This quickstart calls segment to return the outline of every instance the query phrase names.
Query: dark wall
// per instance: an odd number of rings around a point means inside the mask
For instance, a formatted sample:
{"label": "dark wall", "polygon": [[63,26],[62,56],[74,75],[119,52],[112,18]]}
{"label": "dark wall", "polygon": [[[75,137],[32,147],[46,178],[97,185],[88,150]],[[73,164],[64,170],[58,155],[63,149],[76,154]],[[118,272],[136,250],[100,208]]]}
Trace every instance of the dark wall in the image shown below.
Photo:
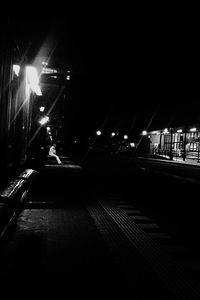
{"label": "dark wall", "polygon": [[[0,54],[0,169],[1,175],[0,188],[6,184],[21,169],[26,159],[26,149],[29,137],[31,123],[30,120],[31,110],[30,101],[27,101],[25,90],[25,83],[23,63],[23,57],[21,56],[15,40],[12,35],[12,31],[9,23],[6,18],[0,20],[0,37],[1,41]],[[21,60],[21,72],[18,78],[13,72],[13,64],[20,62]]]}

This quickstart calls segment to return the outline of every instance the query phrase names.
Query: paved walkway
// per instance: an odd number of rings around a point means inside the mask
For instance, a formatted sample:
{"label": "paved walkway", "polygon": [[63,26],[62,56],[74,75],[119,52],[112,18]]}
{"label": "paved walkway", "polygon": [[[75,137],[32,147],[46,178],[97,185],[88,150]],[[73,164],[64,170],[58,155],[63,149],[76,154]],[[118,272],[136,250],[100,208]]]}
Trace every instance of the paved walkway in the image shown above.
{"label": "paved walkway", "polygon": [[155,158],[153,157],[138,157],[141,158],[145,158],[157,161],[162,161],[167,162],[174,163],[172,162],[181,164],[198,166],[200,167],[200,162],[197,161],[197,159],[194,159],[186,158],[184,162],[183,159],[184,158],[178,157],[173,157],[173,160],[171,160],[170,161],[169,156],[160,156]]}
{"label": "paved walkway", "polygon": [[[81,300],[122,299],[126,300],[133,299],[141,300],[149,298],[166,300],[173,299],[171,293],[168,289],[168,284],[164,284],[162,273],[159,278],[157,269],[160,271],[161,255],[157,255],[157,249],[148,255],[148,249],[154,248],[154,242],[143,243],[145,233],[138,230],[137,224],[132,222],[132,219],[114,204],[110,204],[111,199],[117,199],[119,203],[124,200],[116,186],[117,175],[113,180],[112,176],[107,178],[109,190],[107,192],[105,183],[95,172],[89,174],[70,160],[64,165],[52,165],[46,164],[35,181],[25,203],[14,228],[9,237],[0,248],[0,287],[7,295],[13,292],[15,297],[30,299],[42,298],[47,299],[55,298],[60,299],[65,298]],[[123,231],[118,224],[119,222],[124,229],[128,228],[128,237]],[[157,261],[159,262],[158,268],[154,271]],[[114,185],[110,191],[110,184]]]}
{"label": "paved walkway", "polygon": [[198,166],[200,167],[200,162],[196,162],[198,161],[195,159],[186,159],[184,162],[182,158],[173,158],[173,162],[174,161],[178,163],[186,164]]}

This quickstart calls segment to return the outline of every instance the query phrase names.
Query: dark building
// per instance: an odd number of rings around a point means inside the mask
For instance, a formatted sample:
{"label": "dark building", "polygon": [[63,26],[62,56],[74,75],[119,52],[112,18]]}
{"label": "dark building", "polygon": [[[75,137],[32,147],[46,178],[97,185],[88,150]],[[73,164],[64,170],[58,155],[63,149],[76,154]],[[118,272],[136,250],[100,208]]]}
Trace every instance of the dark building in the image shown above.
{"label": "dark building", "polygon": [[[1,185],[3,185],[17,172],[25,166],[31,166],[32,157],[43,157],[44,152],[46,147],[52,142],[45,126],[49,123],[53,129],[54,134],[53,138],[61,140],[63,129],[64,104],[66,93],[66,84],[70,79],[70,72],[67,66],[63,68],[55,66],[55,62],[52,58],[52,49],[55,41],[53,35],[45,35],[41,33],[36,39],[36,28],[34,34],[28,33],[27,29],[23,27],[23,22],[16,22],[15,18],[6,18],[1,18],[0,35],[1,39],[0,56],[0,168],[5,180]],[[44,116],[49,118],[46,123],[41,123]],[[45,25],[41,28],[45,31]],[[33,22],[32,26],[36,25]]]}

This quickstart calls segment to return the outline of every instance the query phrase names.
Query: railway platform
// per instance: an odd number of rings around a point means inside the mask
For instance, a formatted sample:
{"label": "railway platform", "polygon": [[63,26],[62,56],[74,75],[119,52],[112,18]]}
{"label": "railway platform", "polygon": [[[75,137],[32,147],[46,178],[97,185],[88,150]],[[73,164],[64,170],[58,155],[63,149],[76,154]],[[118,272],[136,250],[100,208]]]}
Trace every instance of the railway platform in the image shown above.
{"label": "railway platform", "polygon": [[[156,231],[157,227],[130,202],[126,198],[119,184],[123,177],[119,180],[120,172],[102,174],[102,172],[89,171],[68,158],[63,158],[65,162],[61,165],[56,165],[49,160],[34,177],[32,184],[24,186],[23,193],[17,197],[13,196],[11,207],[15,214],[9,226],[5,227],[0,242],[0,282],[1,290],[5,295],[31,299],[40,297],[47,299],[51,298],[88,299],[161,299],[165,300],[178,299],[199,299],[200,292],[196,274],[192,278],[190,272],[183,271],[182,266],[172,259],[171,252],[177,251],[176,245],[168,243],[169,237]],[[1,204],[9,200],[9,195],[4,192],[5,199],[1,194]],[[158,243],[160,233],[162,243]],[[150,229],[154,228],[154,236]],[[166,251],[167,247],[172,250]],[[19,177],[23,179],[23,175]]]}

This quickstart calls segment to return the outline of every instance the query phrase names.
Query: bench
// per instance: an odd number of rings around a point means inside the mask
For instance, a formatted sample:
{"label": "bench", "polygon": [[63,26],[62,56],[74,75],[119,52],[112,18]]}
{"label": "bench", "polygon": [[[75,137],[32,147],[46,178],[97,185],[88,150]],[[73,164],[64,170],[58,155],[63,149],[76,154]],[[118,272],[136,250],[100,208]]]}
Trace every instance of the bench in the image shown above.
{"label": "bench", "polygon": [[5,233],[12,224],[14,220],[19,212],[20,204],[23,203],[30,188],[33,181],[36,177],[38,174],[38,172],[32,169],[28,169],[23,172],[15,179],[10,182],[4,189],[0,190],[0,240],[2,239],[5,234]]}
{"label": "bench", "polygon": [[36,177],[38,173],[38,172],[32,169],[28,169],[23,172],[15,179],[10,182],[5,188],[0,191],[0,203],[3,203],[7,205],[11,205],[13,206],[17,205],[22,202],[23,202],[24,198],[23,195],[29,189],[31,184]]}

